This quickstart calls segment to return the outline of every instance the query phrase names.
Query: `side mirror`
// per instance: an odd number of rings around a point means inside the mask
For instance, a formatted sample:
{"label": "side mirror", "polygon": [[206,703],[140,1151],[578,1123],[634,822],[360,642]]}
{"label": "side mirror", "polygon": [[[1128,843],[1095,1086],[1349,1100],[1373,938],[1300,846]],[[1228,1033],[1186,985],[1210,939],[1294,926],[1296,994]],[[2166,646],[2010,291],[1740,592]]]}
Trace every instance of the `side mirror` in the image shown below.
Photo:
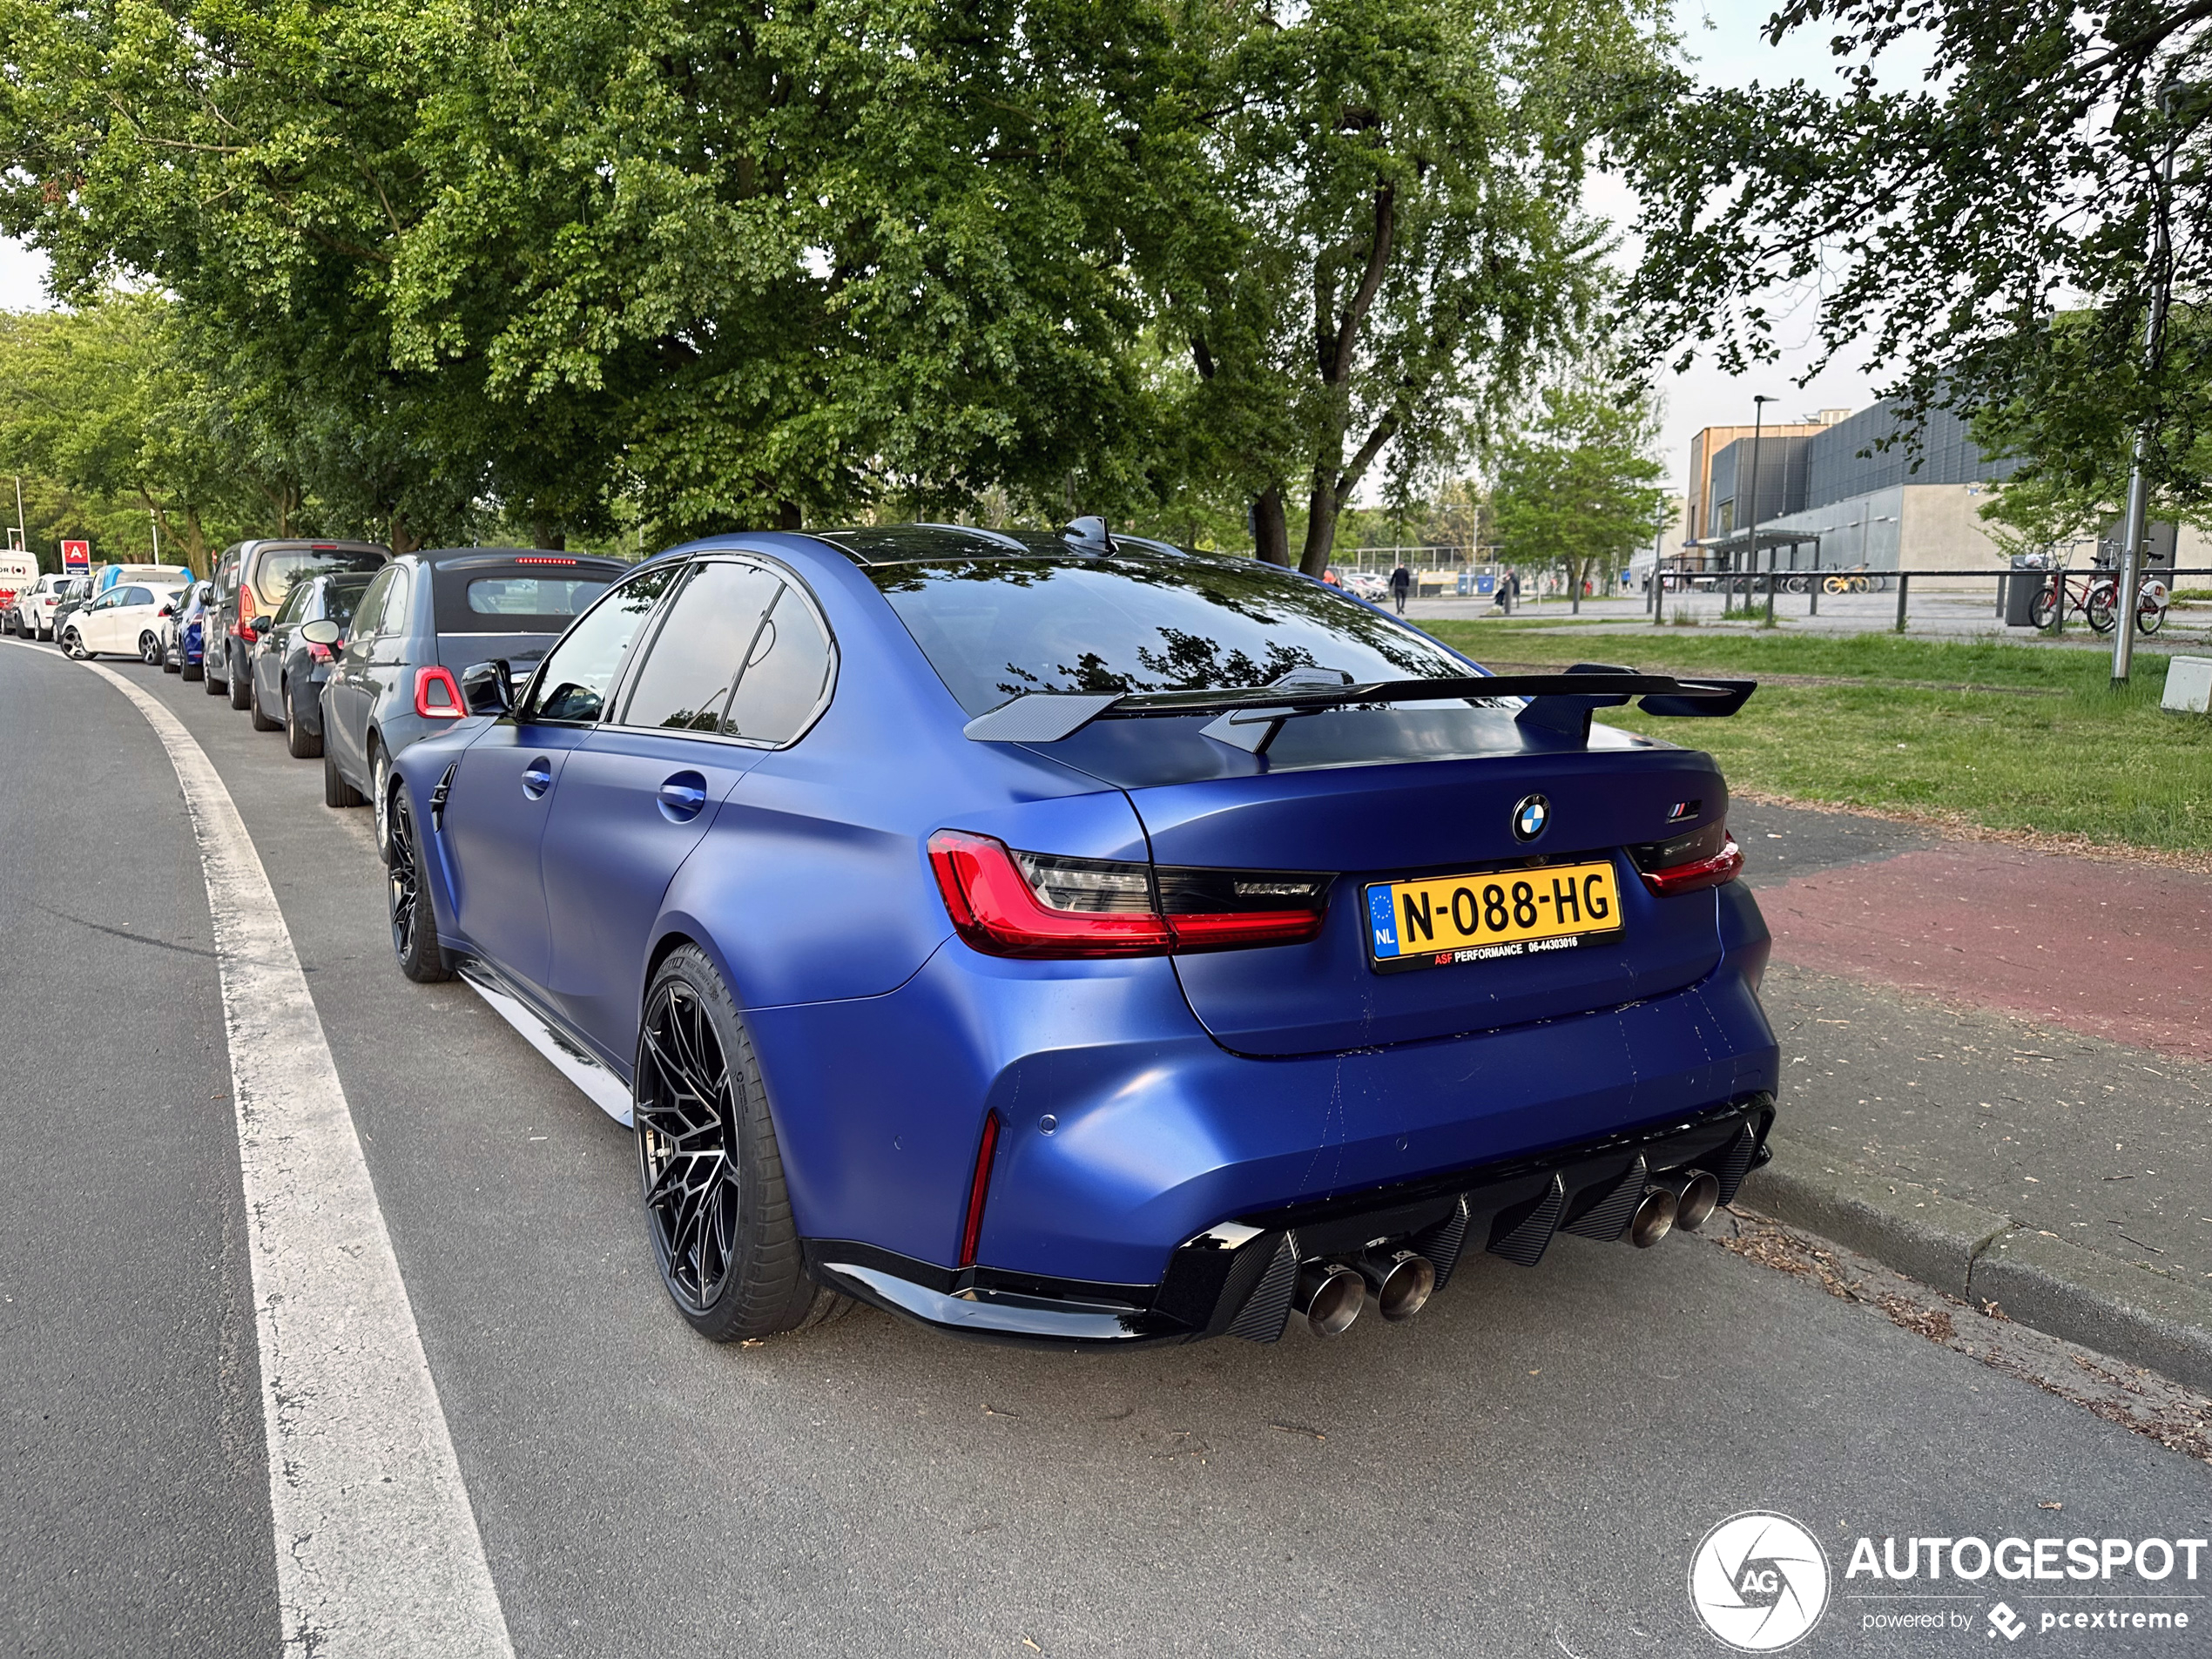
{"label": "side mirror", "polygon": [[504,658],[469,665],[460,677],[464,703],[470,714],[500,716],[509,713],[512,708],[511,667]]}
{"label": "side mirror", "polygon": [[335,647],[342,639],[342,630],[339,624],[328,618],[318,618],[300,625],[297,631],[300,637],[309,643],[329,647]]}
{"label": "side mirror", "polygon": [[164,604],[158,611],[158,617],[161,618],[168,618],[173,615],[173,605]]}

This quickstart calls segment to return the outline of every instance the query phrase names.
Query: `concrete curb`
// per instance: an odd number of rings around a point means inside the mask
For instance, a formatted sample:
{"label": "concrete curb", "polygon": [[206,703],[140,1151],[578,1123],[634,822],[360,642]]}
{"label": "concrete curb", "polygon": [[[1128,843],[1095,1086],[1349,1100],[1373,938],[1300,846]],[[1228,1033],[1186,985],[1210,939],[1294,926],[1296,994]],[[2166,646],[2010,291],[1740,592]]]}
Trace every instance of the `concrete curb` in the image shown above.
{"label": "concrete curb", "polygon": [[1904,1181],[1858,1168],[1832,1148],[1801,1135],[1771,1137],[1774,1160],[1746,1178],[1737,1199],[1747,1207],[1834,1240],[1963,1300],[1997,1303],[2008,1317],[2036,1329],[2156,1372],[2212,1394],[2212,1294],[2124,1261],[2091,1252],[1986,1211]]}

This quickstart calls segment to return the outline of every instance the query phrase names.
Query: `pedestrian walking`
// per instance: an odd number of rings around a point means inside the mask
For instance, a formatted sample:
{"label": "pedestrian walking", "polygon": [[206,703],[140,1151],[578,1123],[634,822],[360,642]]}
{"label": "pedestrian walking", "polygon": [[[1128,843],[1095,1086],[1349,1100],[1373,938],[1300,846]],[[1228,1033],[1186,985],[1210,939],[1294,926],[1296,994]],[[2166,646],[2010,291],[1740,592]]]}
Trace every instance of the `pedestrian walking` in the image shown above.
{"label": "pedestrian walking", "polygon": [[1390,576],[1390,586],[1395,608],[1398,614],[1403,615],[1413,582],[1411,570],[1401,562]]}

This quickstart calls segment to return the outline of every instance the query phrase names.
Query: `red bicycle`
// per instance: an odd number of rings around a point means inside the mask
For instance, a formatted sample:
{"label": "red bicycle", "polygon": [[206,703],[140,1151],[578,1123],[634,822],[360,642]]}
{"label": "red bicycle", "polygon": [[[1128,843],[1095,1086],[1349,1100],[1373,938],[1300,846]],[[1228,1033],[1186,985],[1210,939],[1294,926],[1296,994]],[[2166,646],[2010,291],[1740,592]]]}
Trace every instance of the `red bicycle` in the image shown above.
{"label": "red bicycle", "polygon": [[[2112,571],[2088,571],[2075,578],[2064,570],[2055,570],[2034,600],[2029,615],[2032,626],[2047,631],[2063,616],[2083,617],[2096,633],[2108,633],[2115,627],[2118,576]],[[2155,577],[2144,577],[2138,589],[2135,627],[2146,636],[2157,632],[2165,619],[2171,595],[2164,583]]]}

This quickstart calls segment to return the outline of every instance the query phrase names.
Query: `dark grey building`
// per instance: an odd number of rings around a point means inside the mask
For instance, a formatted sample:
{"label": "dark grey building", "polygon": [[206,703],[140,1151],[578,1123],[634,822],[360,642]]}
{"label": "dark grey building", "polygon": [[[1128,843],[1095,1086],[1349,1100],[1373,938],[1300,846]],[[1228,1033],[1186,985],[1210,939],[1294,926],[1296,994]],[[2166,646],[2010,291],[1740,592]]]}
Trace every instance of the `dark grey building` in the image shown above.
{"label": "dark grey building", "polygon": [[1758,475],[1756,493],[1750,486],[1754,439],[1740,438],[1718,452],[1711,469],[1711,509],[1708,534],[1718,536],[1750,524],[1754,515],[1764,523],[1805,507],[1811,450],[1820,440],[1818,436],[1762,435],[1756,441]]}
{"label": "dark grey building", "polygon": [[2019,458],[1992,459],[1972,439],[1966,419],[1946,408],[1929,411],[1915,447],[1902,440],[1882,450],[1872,447],[1898,430],[1898,420],[1895,401],[1885,399],[1836,424],[1809,442],[1809,466],[1804,509],[1811,509],[1898,485],[1952,485],[1997,481],[2011,476],[2025,463]]}

